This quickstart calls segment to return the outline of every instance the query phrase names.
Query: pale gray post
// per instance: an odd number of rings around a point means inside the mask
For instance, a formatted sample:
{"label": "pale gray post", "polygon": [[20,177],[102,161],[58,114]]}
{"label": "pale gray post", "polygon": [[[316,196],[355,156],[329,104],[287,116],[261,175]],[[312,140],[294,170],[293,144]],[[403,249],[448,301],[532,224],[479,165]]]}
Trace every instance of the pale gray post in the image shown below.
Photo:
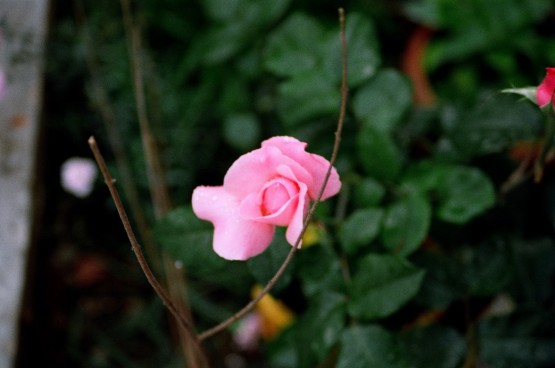
{"label": "pale gray post", "polygon": [[5,72],[7,79],[7,89],[4,97],[0,102],[0,367],[12,367],[15,359],[18,333],[17,329],[24,283],[27,258],[33,227],[34,182],[36,169],[35,164],[38,128],[41,111],[43,66],[48,7],[48,0],[0,0],[0,67]]}

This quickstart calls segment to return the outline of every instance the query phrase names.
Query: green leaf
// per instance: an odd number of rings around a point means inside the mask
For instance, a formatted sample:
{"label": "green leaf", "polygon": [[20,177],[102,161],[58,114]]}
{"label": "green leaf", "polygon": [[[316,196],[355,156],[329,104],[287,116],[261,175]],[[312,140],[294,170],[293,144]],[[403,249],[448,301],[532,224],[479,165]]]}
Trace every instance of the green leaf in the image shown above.
{"label": "green leaf", "polygon": [[415,190],[424,195],[428,195],[432,191],[436,189],[440,181],[446,170],[449,170],[450,164],[435,161],[425,160],[417,162],[411,164],[404,172],[401,185],[403,188],[407,188],[411,190]]}
{"label": "green leaf", "polygon": [[291,0],[206,0],[201,2],[205,12],[211,19],[217,22],[238,23],[249,23],[253,25],[261,25],[268,24],[282,15],[286,10]]}
{"label": "green leaf", "polygon": [[236,17],[239,10],[244,0],[206,0],[200,3],[203,7],[205,12],[208,16],[214,20],[219,21],[226,21],[230,20],[234,17]]}
{"label": "green leaf", "polygon": [[213,227],[210,223],[199,219],[193,212],[191,207],[182,207],[167,214],[164,218],[157,222],[154,230],[154,234],[161,243],[165,250],[175,258],[182,261],[186,267],[194,267],[198,264],[202,263],[206,263],[211,267],[221,267],[227,262],[215,254],[212,248]]}
{"label": "green leaf", "polygon": [[353,276],[350,288],[351,299],[348,305],[348,311],[354,317],[372,320],[385,317],[397,311],[417,293],[424,276],[424,270],[418,269],[402,258],[391,255],[370,254],[362,259],[356,272]]}
{"label": "green leaf", "polygon": [[337,364],[337,368],[366,368],[370,367],[391,368],[404,368],[412,366],[401,356],[395,336],[388,331],[376,325],[368,326],[353,326],[344,332],[341,339],[341,348]]}
{"label": "green leaf", "polygon": [[284,331],[275,339],[269,342],[266,348],[267,355],[271,367],[276,368],[297,368],[301,367],[299,363],[298,345],[296,337],[296,331],[295,326],[288,328]]}
{"label": "green leaf", "polygon": [[552,367],[555,362],[555,320],[552,312],[529,312],[525,314],[519,314],[502,317],[485,319],[480,322],[477,329],[479,359],[489,366],[496,368]]}
{"label": "green leaf", "polygon": [[465,282],[460,275],[467,271],[454,256],[446,255],[431,251],[420,252],[413,257],[414,261],[417,266],[427,270],[423,283],[415,299],[418,304],[429,308],[440,309],[445,309],[454,301],[463,297],[468,292]]}
{"label": "green leaf", "polygon": [[[213,282],[229,288],[244,288],[252,283],[245,266],[244,262],[229,262],[220,257],[212,249],[213,228],[211,224],[197,218],[190,207],[182,207],[172,211],[155,224],[154,235],[161,246],[176,260],[182,262],[188,273],[203,280]],[[229,278],[229,274],[234,274],[233,278]]]}
{"label": "green leaf", "polygon": [[312,297],[324,291],[336,291],[340,293],[344,291],[344,282],[341,275],[342,275],[341,267],[338,255],[329,247],[322,245],[302,249],[297,254],[298,268],[304,294],[308,297]]}
{"label": "green leaf", "polygon": [[320,294],[311,300],[311,304],[308,310],[298,322],[296,327],[298,350],[300,366],[307,367],[312,367],[316,366],[330,353],[330,349],[335,345],[340,338],[345,326],[345,296],[337,293],[325,291]]}
{"label": "green leaf", "polygon": [[397,200],[387,207],[384,218],[381,239],[385,248],[393,253],[405,256],[409,255],[418,248],[427,235],[430,226],[431,218],[431,208],[427,199],[417,192],[409,192],[403,197]]}
{"label": "green leaf", "polygon": [[437,187],[439,198],[439,205],[436,211],[438,218],[447,222],[458,224],[463,224],[475,217],[494,205],[496,198],[495,191],[492,183],[489,178],[478,169],[469,167],[457,166],[453,166],[445,169]]}
{"label": "green leaf", "polygon": [[375,206],[379,204],[383,198],[385,194],[385,188],[380,182],[373,178],[366,177],[357,182],[353,188],[354,192],[353,194],[354,198],[354,202],[361,207],[368,207]]}
{"label": "green leaf", "polygon": [[494,238],[476,247],[467,246],[462,249],[459,255],[460,261],[464,274],[460,276],[464,282],[468,294],[481,297],[486,296],[491,296],[503,290],[514,276],[506,244],[504,240]]}
{"label": "green leaf", "polygon": [[413,189],[424,195],[431,194],[438,202],[435,211],[436,216],[443,221],[456,224],[464,224],[494,205],[496,199],[494,187],[491,181],[483,172],[476,168],[431,161],[423,161],[409,167],[402,181],[402,187]]}
{"label": "green leaf", "polygon": [[[356,12],[348,12],[346,24],[347,54],[347,82],[350,88],[357,87],[375,74],[381,62],[381,57],[378,48],[378,43],[372,20]],[[340,35],[337,29],[329,32],[323,48],[323,59],[324,69],[329,76],[339,81],[341,77],[341,46]]]}
{"label": "green leaf", "polygon": [[[264,252],[257,256],[252,258],[247,261],[248,268],[258,283],[265,285],[275,274],[291,250],[291,245],[286,241],[284,228],[278,228],[271,244]],[[294,264],[289,264],[289,265],[272,290],[278,292],[287,286],[292,281],[294,270]],[[291,262],[294,263],[295,259]]]}
{"label": "green leaf", "polygon": [[548,238],[539,238],[537,239],[516,239],[512,240],[512,249],[514,253],[514,267],[516,271],[518,280],[528,280],[525,282],[520,282],[516,285],[518,288],[518,295],[525,299],[527,303],[534,302],[544,303],[548,301],[553,292],[553,280],[555,276],[555,250],[552,239]]}
{"label": "green leaf", "polygon": [[309,119],[313,119],[318,117],[336,114],[339,108],[340,98],[340,93],[332,81],[327,78],[319,69],[314,69],[303,72],[284,82],[279,87],[279,93],[278,110],[281,117],[285,124],[289,126],[293,126]]}
{"label": "green leaf", "polygon": [[232,22],[216,28],[209,29],[203,34],[199,38],[194,44],[201,52],[194,50],[201,54],[202,62],[208,65],[218,64],[226,62],[240,51],[247,43],[250,36],[248,24],[237,22]]}
{"label": "green leaf", "polygon": [[224,120],[223,129],[224,138],[226,139],[227,143],[241,151],[246,151],[257,146],[260,140],[261,130],[257,117],[250,113],[246,113],[244,114],[239,114],[231,115]]}
{"label": "green leaf", "polygon": [[466,340],[455,330],[450,328],[438,326],[434,326],[426,328],[419,328],[411,330],[401,336],[400,342],[402,350],[407,358],[415,367],[436,368],[457,368],[461,366],[466,352]]}
{"label": "green leaf", "polygon": [[387,181],[394,180],[400,173],[402,166],[402,157],[400,152],[390,135],[368,124],[361,128],[357,137],[357,144],[359,160],[363,168],[368,175],[381,181]]}
{"label": "green leaf", "polygon": [[353,254],[361,247],[368,244],[377,236],[380,229],[383,215],[383,210],[380,208],[367,208],[358,210],[351,214],[342,224],[339,236],[340,241],[343,248],[347,254]]}
{"label": "green leaf", "polygon": [[287,18],[270,36],[264,56],[264,65],[266,69],[280,76],[292,76],[313,69],[318,63],[319,56],[314,45],[319,45],[324,35],[324,31],[319,23],[313,18],[300,13],[295,13]]}
{"label": "green leaf", "polygon": [[370,125],[379,130],[389,132],[399,124],[403,116],[411,104],[412,98],[410,84],[400,73],[391,69],[388,69],[380,72],[358,90],[353,98],[353,108],[356,118],[365,125]]}
{"label": "green leaf", "polygon": [[535,138],[541,128],[541,115],[537,107],[531,104],[515,103],[515,97],[500,94],[466,112],[447,128],[447,135],[454,146],[464,158],[471,158],[478,155],[483,155],[498,152],[516,141]]}

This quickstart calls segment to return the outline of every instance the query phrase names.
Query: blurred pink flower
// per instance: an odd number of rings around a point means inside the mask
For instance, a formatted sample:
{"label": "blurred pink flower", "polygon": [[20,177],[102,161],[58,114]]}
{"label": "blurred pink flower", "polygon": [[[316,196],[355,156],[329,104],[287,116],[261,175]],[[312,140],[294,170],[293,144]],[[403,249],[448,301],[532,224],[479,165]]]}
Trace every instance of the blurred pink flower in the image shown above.
{"label": "blurred pink flower", "polygon": [[87,196],[91,193],[95,179],[97,175],[97,170],[96,166],[92,160],[84,158],[73,157],[64,162],[61,168],[61,183],[63,188],[68,192],[78,197],[82,198]]}
{"label": "blurred pink flower", "polygon": [[260,315],[256,312],[251,312],[241,319],[239,322],[237,330],[233,333],[233,339],[236,345],[242,350],[248,351],[253,350],[257,347],[261,334],[262,323]]}
{"label": "blurred pink flower", "polygon": [[[216,253],[224,258],[232,260],[245,260],[259,254],[267,248],[273,238],[275,226],[287,226],[286,239],[291,245],[295,243],[303,227],[303,221],[309,205],[309,201],[316,199],[323,183],[330,163],[325,158],[305,151],[306,144],[294,138],[281,136],[269,139],[263,142],[261,148],[250,152],[240,157],[231,166],[225,176],[223,186],[212,187],[202,186],[196,188],[193,193],[192,204],[194,212],[199,218],[212,222],[214,226],[213,246]],[[322,196],[322,200],[337,194],[342,186],[339,177],[334,167]]]}
{"label": "blurred pink flower", "polygon": [[544,79],[537,89],[536,96],[536,101],[540,107],[547,105],[551,101],[552,104],[555,105],[555,67],[546,67],[546,75]]}

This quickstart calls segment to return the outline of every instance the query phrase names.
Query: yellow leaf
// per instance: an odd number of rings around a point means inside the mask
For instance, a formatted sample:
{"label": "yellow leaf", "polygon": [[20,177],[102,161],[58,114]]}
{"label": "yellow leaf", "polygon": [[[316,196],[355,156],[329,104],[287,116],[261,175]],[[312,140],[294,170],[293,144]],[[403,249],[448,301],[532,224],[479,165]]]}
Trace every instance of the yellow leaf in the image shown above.
{"label": "yellow leaf", "polygon": [[[274,298],[270,294],[266,294],[258,303],[256,309],[261,319],[261,336],[266,339],[271,339],[280,333],[284,329],[294,321],[294,314],[287,306],[280,301]],[[262,287],[258,284],[253,287],[251,293],[253,299],[262,291]]]}

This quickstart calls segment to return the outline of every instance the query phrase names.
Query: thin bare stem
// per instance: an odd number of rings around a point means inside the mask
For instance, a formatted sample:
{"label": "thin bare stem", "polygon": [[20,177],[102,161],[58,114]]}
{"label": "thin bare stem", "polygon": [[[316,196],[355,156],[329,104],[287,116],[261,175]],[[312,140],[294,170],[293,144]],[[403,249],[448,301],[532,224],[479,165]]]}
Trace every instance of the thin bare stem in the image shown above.
{"label": "thin bare stem", "polygon": [[[132,69],[137,116],[140,128],[147,169],[147,174],[151,196],[156,218],[164,216],[172,207],[170,198],[164,178],[164,173],[159,158],[158,148],[150,127],[147,111],[141,59],[141,39],[138,26],[134,23],[129,0],[120,0],[125,28],[129,44],[129,56]],[[189,307],[186,302],[186,284],[184,270],[177,270],[174,266],[174,260],[162,251],[162,258],[169,291],[181,316],[192,324],[192,315]],[[178,330],[186,361],[190,367],[207,366],[207,359],[203,354],[202,350],[197,349],[198,341],[195,334],[191,335],[188,330]]]}
{"label": "thin bare stem", "polygon": [[172,208],[164,180],[163,170],[159,160],[159,156],[157,146],[151,130],[146,107],[146,102],[144,89],[142,64],[141,61],[141,42],[140,33],[137,26],[133,22],[129,0],[122,0],[121,3],[125,27],[129,42],[129,56],[132,69],[137,116],[141,133],[142,142],[145,152],[145,158],[147,169],[148,180],[154,207],[157,217],[161,217]]}
{"label": "thin bare stem", "polygon": [[342,53],[342,72],[341,95],[340,113],[335,134],[335,139],[329,167],[317,197],[310,208],[305,217],[302,229],[294,245],[284,261],[276,273],[257,296],[240,310],[226,320],[198,335],[199,340],[203,341],[223,330],[252,310],[255,306],[272,288],[277,282],[284,272],[290,263],[300,244],[303,236],[314,214],[316,207],[320,201],[330,177],[338,153],[345,116],[348,91],[347,82],[347,46],[345,30],[345,23],[344,10],[340,7],[339,13]]}
{"label": "thin bare stem", "polygon": [[122,202],[117,189],[115,185],[115,181],[110,174],[102,155],[96,143],[95,137],[90,137],[88,141],[90,147],[98,164],[116,207],[119,216],[140,266],[150,284],[160,298],[181,326],[185,330],[192,334],[193,330],[192,326],[179,314],[174,304],[168,296],[154,275],[142,253],[140,245],[137,240]]}
{"label": "thin bare stem", "polygon": [[156,247],[149,228],[147,219],[145,214],[141,207],[137,188],[132,179],[132,175],[128,157],[125,150],[122,137],[116,123],[116,116],[113,106],[110,104],[106,89],[102,81],[102,74],[93,50],[95,50],[91,36],[86,13],[84,5],[82,1],[75,1],[75,17],[82,30],[83,43],[86,47],[85,57],[91,78],[90,96],[92,101],[96,105],[106,129],[108,140],[113,153],[120,176],[125,196],[130,207],[130,212],[136,223],[139,235],[143,242],[146,251],[146,255],[151,259],[157,259],[157,254]]}

